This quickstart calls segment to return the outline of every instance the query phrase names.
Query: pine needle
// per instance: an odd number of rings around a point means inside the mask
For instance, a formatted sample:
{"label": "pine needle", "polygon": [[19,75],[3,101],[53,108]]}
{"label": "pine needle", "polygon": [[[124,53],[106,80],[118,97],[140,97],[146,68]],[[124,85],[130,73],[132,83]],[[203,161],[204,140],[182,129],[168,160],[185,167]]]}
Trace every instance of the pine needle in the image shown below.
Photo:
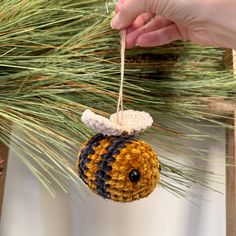
{"label": "pine needle", "polygon": [[[107,12],[112,7],[110,3],[106,7],[103,0],[54,0],[50,1],[42,0],[21,1],[15,0],[3,0],[0,7],[0,114],[2,122],[0,124],[0,141],[8,145],[15,144],[22,152],[20,158],[51,194],[55,194],[55,184],[67,193],[67,181],[79,184],[79,190],[85,191],[85,187],[76,174],[73,166],[76,161],[79,147],[92,133],[81,123],[80,118],[83,111],[87,108],[93,109],[98,113],[107,115],[115,111],[118,94],[120,74],[119,35],[110,29],[109,24],[111,17]],[[193,152],[202,158],[202,151],[179,144],[184,139],[189,139],[203,141],[209,138],[209,134],[203,133],[191,123],[206,121],[218,127],[228,127],[224,122],[217,120],[223,116],[207,107],[200,98],[217,98],[234,102],[235,98],[236,81],[229,69],[224,65],[224,50],[220,48],[202,47],[188,43],[177,42],[168,46],[151,49],[137,49],[127,50],[124,99],[126,108],[149,111],[156,121],[152,130],[143,136],[148,140],[155,140],[155,144],[159,144],[163,150],[171,152],[186,153]],[[165,165],[166,157],[161,157],[164,170],[161,185],[181,196],[185,196],[185,189],[196,183],[207,187],[207,180],[201,177],[202,170],[191,167],[183,169],[173,161]],[[20,134],[11,134],[12,126],[19,130]]]}

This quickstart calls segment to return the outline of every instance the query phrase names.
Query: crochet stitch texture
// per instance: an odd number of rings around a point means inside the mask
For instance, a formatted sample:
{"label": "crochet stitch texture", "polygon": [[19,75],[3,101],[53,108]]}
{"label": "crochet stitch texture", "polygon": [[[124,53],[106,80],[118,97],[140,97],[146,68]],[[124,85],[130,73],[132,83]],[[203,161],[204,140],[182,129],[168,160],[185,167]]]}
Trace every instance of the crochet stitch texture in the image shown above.
{"label": "crochet stitch texture", "polygon": [[76,166],[77,166],[77,170],[81,178],[89,187],[94,192],[105,198],[120,202],[130,202],[147,196],[154,190],[160,179],[160,165],[156,154],[149,144],[137,139],[132,135],[107,136],[100,133],[92,137],[89,141],[85,143],[80,153]]}

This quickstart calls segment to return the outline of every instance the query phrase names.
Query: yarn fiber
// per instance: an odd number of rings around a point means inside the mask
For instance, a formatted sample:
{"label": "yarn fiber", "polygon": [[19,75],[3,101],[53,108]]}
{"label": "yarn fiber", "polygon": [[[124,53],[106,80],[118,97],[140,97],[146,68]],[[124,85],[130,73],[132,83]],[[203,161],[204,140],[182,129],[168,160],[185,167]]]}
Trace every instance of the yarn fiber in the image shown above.
{"label": "yarn fiber", "polygon": [[77,170],[81,179],[86,183],[91,190],[104,198],[120,202],[130,202],[147,196],[154,190],[158,183],[160,178],[160,172],[159,174],[160,165],[156,154],[149,144],[145,143],[144,141],[138,140],[132,135],[108,136],[99,133],[91,138],[89,141],[85,143],[81,151],[80,151],[78,160],[76,164]]}

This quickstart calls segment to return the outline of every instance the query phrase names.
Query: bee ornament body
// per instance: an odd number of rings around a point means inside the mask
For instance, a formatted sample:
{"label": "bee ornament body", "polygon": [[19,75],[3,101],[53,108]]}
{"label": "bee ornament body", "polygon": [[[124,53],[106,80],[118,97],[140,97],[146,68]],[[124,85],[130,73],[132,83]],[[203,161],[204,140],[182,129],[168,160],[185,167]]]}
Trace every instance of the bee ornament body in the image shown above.
{"label": "bee ornament body", "polygon": [[159,173],[160,165],[156,154],[150,145],[140,140],[137,140],[134,135],[128,135],[110,136],[99,133],[94,136],[88,141],[84,145],[79,154],[79,157],[76,166],[80,177],[83,181],[90,189],[104,198],[120,202],[130,202],[147,196],[155,189],[160,177]]}

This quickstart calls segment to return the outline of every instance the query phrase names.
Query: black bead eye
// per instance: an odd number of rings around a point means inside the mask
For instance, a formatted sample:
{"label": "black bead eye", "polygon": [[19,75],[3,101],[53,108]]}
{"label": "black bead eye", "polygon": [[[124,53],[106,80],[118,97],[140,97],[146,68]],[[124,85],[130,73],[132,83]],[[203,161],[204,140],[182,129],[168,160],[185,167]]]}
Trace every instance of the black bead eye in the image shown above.
{"label": "black bead eye", "polygon": [[141,174],[139,170],[135,169],[131,171],[130,170],[129,177],[130,181],[135,183],[139,181],[141,177]]}

